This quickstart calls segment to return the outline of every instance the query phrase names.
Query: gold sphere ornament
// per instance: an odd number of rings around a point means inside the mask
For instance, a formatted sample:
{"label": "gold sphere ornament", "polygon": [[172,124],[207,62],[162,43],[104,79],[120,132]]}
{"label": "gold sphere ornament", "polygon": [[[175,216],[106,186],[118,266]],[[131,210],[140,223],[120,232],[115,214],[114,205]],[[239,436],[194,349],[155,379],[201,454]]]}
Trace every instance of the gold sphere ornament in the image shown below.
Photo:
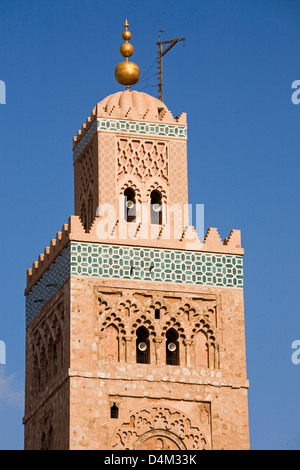
{"label": "gold sphere ornament", "polygon": [[134,52],[134,48],[133,45],[127,42],[126,42],[121,45],[120,50],[121,55],[126,58],[126,57],[130,57],[132,56]]}
{"label": "gold sphere ornament", "polygon": [[125,59],[125,61],[121,62],[116,66],[115,71],[115,78],[121,85],[125,85],[128,90],[130,86],[135,84],[139,81],[140,75],[140,70],[138,65],[128,60],[128,58],[132,56],[134,52],[134,46],[128,42],[131,38],[131,34],[128,30],[128,25],[127,18],[124,25],[125,29],[122,34],[122,37],[126,42],[121,45],[120,49],[120,53]]}
{"label": "gold sphere ornament", "polygon": [[122,85],[124,85],[128,87],[135,84],[139,81],[140,75],[140,70],[137,64],[127,60],[120,63],[116,66],[115,73],[115,77],[118,82]]}
{"label": "gold sphere ornament", "polygon": [[132,36],[130,31],[126,30],[122,33],[122,39],[123,37],[124,41],[126,41],[130,40]]}

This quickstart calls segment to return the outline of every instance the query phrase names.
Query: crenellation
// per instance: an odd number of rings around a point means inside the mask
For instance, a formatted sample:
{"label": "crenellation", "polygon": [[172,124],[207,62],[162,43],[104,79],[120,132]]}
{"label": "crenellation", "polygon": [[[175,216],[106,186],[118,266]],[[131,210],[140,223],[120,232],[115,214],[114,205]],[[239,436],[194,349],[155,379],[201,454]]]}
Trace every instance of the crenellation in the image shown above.
{"label": "crenellation", "polygon": [[236,230],[232,229],[228,237],[224,239],[224,245],[228,246],[235,248],[241,248],[241,234],[240,230]]}
{"label": "crenellation", "polygon": [[187,124],[187,115],[186,113],[182,113],[177,117],[175,118],[176,122],[178,122],[180,124]]}
{"label": "crenellation", "polygon": [[27,285],[25,291],[25,295],[41,277],[44,273],[54,261],[57,256],[59,255],[69,242],[69,224],[64,224],[61,231],[56,233],[56,238],[51,240],[50,246],[46,247],[43,254],[40,254],[38,260],[33,263],[32,268],[27,270]]}
{"label": "crenellation", "polygon": [[87,117],[86,122],[82,125],[81,129],[77,131],[77,135],[73,137],[73,151],[77,145],[88,131],[95,120],[96,119],[96,115],[95,108],[91,113],[91,115]]}
{"label": "crenellation", "polygon": [[203,243],[208,247],[212,246],[214,248],[219,245],[223,245],[223,243],[218,231],[218,229],[213,227],[208,229],[205,236],[204,241]]}
{"label": "crenellation", "polygon": [[58,232],[56,238],[51,240],[50,246],[45,248],[44,253],[39,256],[38,260],[33,263],[32,268],[27,270],[27,281],[26,294],[44,273],[54,260],[62,251],[70,241],[79,241],[91,243],[109,243],[127,245],[137,244],[142,247],[169,248],[184,250],[193,250],[196,252],[207,252],[243,255],[244,251],[240,245],[240,230],[232,230],[227,238],[222,242],[221,238],[216,228],[208,228],[203,244],[200,241],[194,226],[186,226],[182,234],[181,238],[177,240],[173,239],[165,238],[165,234],[170,232],[169,227],[165,224],[155,230],[155,226],[152,226],[151,231],[152,238],[142,238],[140,234],[145,234],[142,224],[138,224],[132,234],[132,238],[126,239],[118,238],[121,230],[118,220],[111,228],[110,237],[99,238],[98,223],[101,222],[101,217],[96,217],[88,232],[85,231],[79,216],[70,216],[68,224],[63,225],[62,232]]}
{"label": "crenellation", "polygon": [[172,122],[176,121],[173,116],[170,110],[166,109],[165,109],[161,112],[160,116],[160,120],[163,122]]}
{"label": "crenellation", "polygon": [[73,139],[75,213],[56,235],[27,272],[26,301],[26,368],[25,449],[191,450],[216,449],[249,449],[246,359],[244,325],[243,272],[243,251],[240,230],[232,230],[223,241],[216,227],[208,228],[203,240],[199,239],[196,228],[188,222],[187,139],[186,112],[175,118],[163,102],[145,93],[126,90],[110,95],[96,105]]}
{"label": "crenellation", "polygon": [[77,131],[77,136],[73,137],[73,151],[86,134],[86,133],[95,119],[109,117],[117,119],[140,121],[146,121],[150,123],[165,123],[186,125],[186,113],[181,113],[178,117],[174,118],[170,110],[163,103],[158,100],[153,98],[157,104],[157,108],[153,105],[153,101],[149,101],[148,96],[144,93],[138,93],[143,97],[138,99],[137,100],[136,93],[138,92],[132,91],[128,98],[127,92],[120,92],[110,96],[103,100],[95,106],[91,114],[81,128],[81,129]]}

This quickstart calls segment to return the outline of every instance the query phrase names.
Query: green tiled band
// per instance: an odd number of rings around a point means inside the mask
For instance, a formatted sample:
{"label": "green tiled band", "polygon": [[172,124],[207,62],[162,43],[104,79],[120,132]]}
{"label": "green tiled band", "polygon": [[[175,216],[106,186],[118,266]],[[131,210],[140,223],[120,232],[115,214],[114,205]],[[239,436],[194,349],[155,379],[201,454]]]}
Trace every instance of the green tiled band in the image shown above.
{"label": "green tiled band", "polygon": [[103,278],[153,281],[182,284],[204,285],[237,288],[243,288],[243,257],[235,255],[215,254],[186,251],[125,246],[75,242],[71,242],[52,264],[42,277],[26,296],[26,325],[30,322],[47,302],[70,276],[86,276]]}
{"label": "green tiled band", "polygon": [[139,134],[141,135],[167,137],[182,139],[187,139],[187,126],[157,123],[152,123],[146,122],[125,120],[121,120],[102,118],[97,118],[97,130],[100,131],[115,132],[119,132],[133,134]]}
{"label": "green tiled band", "polygon": [[187,139],[187,126],[167,124],[125,120],[121,120],[104,118],[97,118],[83,137],[73,151],[73,161],[75,161],[80,154],[89,143],[97,131],[108,132],[115,132],[148,136],[165,137],[170,138]]}
{"label": "green tiled band", "polygon": [[205,285],[239,288],[243,288],[243,257],[234,255],[215,254],[175,250],[148,248],[112,245],[71,242],[71,275],[98,277],[106,278],[138,280]]}

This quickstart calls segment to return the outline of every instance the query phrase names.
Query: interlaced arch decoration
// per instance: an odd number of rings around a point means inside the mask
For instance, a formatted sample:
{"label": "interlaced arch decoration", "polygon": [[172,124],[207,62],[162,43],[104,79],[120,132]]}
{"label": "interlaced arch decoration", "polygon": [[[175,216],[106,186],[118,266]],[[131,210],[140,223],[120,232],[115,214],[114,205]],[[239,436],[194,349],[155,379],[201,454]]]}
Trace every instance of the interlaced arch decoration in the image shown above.
{"label": "interlaced arch decoration", "polygon": [[155,312],[158,311],[159,311],[159,319],[162,320],[163,318],[167,313],[168,312],[168,308],[165,303],[163,303],[157,299],[152,302],[151,303],[147,309],[147,314],[154,318],[155,318]]}
{"label": "interlaced arch decoration", "polygon": [[119,179],[127,175],[134,176],[142,181],[146,181],[152,178],[160,178],[168,182],[169,175],[168,162],[168,148],[166,143],[162,141],[154,141],[135,138],[120,137],[117,141],[118,161],[118,175]]}
{"label": "interlaced arch decoration", "polygon": [[97,202],[96,203],[97,193],[95,175],[97,175],[97,159],[95,158],[96,152],[96,143],[94,140],[86,149],[82,155],[78,160],[76,164],[76,179],[75,183],[76,191],[76,207],[80,212],[80,216],[83,226],[84,224],[86,230],[89,230],[95,217]]}
{"label": "interlaced arch decoration", "polygon": [[163,328],[162,326],[161,336],[165,338],[166,333],[169,329],[173,329],[177,331],[180,339],[186,339],[185,330],[180,320],[174,316],[168,315],[169,318],[165,322]]}
{"label": "interlaced arch decoration", "polygon": [[121,333],[126,334],[125,326],[123,320],[119,314],[118,316],[118,312],[110,311],[106,316],[101,326],[100,332],[103,333],[110,324],[115,325]]}
{"label": "interlaced arch decoration", "polygon": [[165,204],[167,203],[167,192],[163,186],[158,182],[154,182],[154,183],[150,185],[147,189],[146,194],[146,200],[149,201],[150,201],[150,196],[153,191],[158,191],[161,195],[162,199],[162,203]]}
{"label": "interlaced arch decoration", "polygon": [[216,340],[214,331],[212,326],[207,319],[207,318],[204,317],[195,323],[191,333],[191,339],[193,339],[195,335],[198,331],[202,331],[206,334],[208,341],[213,343]]}
{"label": "interlaced arch decoration", "polygon": [[[109,325],[115,325],[118,331],[118,343],[120,348],[125,347],[126,341],[130,340],[126,347],[131,349],[136,337],[136,331],[142,326],[146,328],[149,333],[149,342],[157,344],[156,355],[152,356],[152,361],[160,361],[164,360],[159,344],[167,341],[166,333],[173,328],[178,334],[178,343],[181,349],[192,347],[188,350],[189,358],[188,363],[190,367],[196,367],[197,361],[195,356],[198,352],[200,336],[207,356],[207,361],[202,363],[202,367],[219,368],[218,353],[218,333],[210,314],[211,306],[201,306],[184,300],[175,302],[168,302],[163,295],[155,295],[143,302],[136,299],[134,295],[124,296],[120,294],[119,299],[111,304],[107,298],[98,297],[98,320],[99,346],[103,356],[105,348],[101,348],[101,338],[105,338],[105,332]],[[130,361],[134,360],[134,355],[127,352],[118,355],[121,360]],[[181,358],[184,363],[186,356],[182,353]],[[159,311],[159,318],[155,316],[155,311]],[[199,334],[200,332],[205,336],[205,340]]]}
{"label": "interlaced arch decoration", "polygon": [[197,310],[197,309],[189,304],[185,304],[179,307],[178,311],[178,315],[179,315],[184,319],[186,319],[189,323],[196,314]]}
{"label": "interlaced arch decoration", "polygon": [[[141,409],[130,416],[127,422],[118,427],[112,439],[112,449],[117,450],[139,450],[146,441],[155,437],[160,438],[168,442],[172,441],[177,445],[177,449],[188,450],[207,450],[211,448],[208,437],[204,434],[200,427],[193,425],[192,420],[182,412],[168,407],[158,406],[148,409]],[[155,449],[151,446],[150,449]]]}
{"label": "interlaced arch decoration", "polygon": [[91,144],[86,150],[78,162],[79,163],[80,171],[80,186],[82,189],[83,193],[87,194],[89,184],[93,183],[94,177],[97,173],[96,174],[95,160],[93,157],[93,144]]}
{"label": "interlaced arch decoration", "polygon": [[119,311],[123,312],[126,317],[133,317],[133,316],[138,314],[139,310],[136,302],[131,301],[133,300],[128,299],[127,300],[121,301],[119,304]]}
{"label": "interlaced arch decoration", "polygon": [[48,381],[54,377],[57,372],[61,370],[64,364],[64,353],[63,334],[62,334],[64,326],[64,307],[62,302],[61,302],[53,308],[47,318],[40,323],[33,332],[31,344],[31,352],[33,359],[33,377],[31,389],[32,396],[36,395],[44,388]]}
{"label": "interlaced arch decoration", "polygon": [[109,306],[107,301],[104,299],[100,297],[99,296],[98,301],[99,307],[98,312],[100,316],[100,317],[104,317],[111,311],[111,307]]}
{"label": "interlaced arch decoration", "polygon": [[141,203],[142,199],[141,192],[139,187],[137,183],[136,184],[133,180],[129,180],[122,184],[122,185],[119,192],[120,196],[123,196],[126,189],[130,188],[131,189],[135,192],[135,197],[137,202],[140,203]]}

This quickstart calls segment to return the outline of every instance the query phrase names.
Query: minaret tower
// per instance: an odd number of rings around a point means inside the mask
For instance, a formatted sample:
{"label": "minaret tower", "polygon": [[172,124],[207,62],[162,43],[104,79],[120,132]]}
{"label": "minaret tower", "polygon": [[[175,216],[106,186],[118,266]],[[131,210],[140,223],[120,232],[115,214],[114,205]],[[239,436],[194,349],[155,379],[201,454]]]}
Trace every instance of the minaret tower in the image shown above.
{"label": "minaret tower", "polygon": [[25,449],[197,450],[208,449],[248,449],[249,445],[243,290],[243,253],[239,230],[233,230],[223,242],[216,228],[209,228],[202,241],[188,221],[187,150],[187,125],[185,112],[175,118],[163,102],[145,93],[130,90],[139,81],[139,67],[128,59],[134,54],[127,19],[120,52],[125,59],[116,66],[115,78],[126,89],[110,95],[98,103],[73,140],[73,153],[75,196],[75,212],[27,273],[26,300],[26,356]]}

